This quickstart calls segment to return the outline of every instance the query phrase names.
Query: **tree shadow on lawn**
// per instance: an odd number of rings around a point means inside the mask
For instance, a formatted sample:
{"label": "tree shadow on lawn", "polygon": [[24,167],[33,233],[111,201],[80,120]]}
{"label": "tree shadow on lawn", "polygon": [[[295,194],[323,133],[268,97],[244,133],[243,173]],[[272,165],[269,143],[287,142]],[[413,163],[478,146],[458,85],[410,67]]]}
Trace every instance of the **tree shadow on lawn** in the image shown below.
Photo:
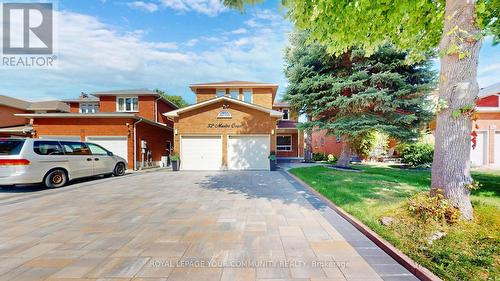
{"label": "tree shadow on lawn", "polygon": [[492,172],[476,171],[472,173],[474,180],[479,182],[482,185],[480,189],[472,192],[472,194],[477,196],[484,197],[489,197],[493,198],[496,197],[500,197],[500,171]]}

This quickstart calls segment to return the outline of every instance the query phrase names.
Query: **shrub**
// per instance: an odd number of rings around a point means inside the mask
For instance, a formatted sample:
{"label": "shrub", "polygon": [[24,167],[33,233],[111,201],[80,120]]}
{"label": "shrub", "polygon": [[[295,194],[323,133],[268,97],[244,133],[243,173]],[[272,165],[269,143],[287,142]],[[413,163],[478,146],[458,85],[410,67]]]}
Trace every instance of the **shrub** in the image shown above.
{"label": "shrub", "polygon": [[400,147],[400,153],[402,158],[402,162],[412,167],[428,167],[432,164],[433,158],[434,148],[432,144],[424,143],[416,143],[412,144],[404,145]]}
{"label": "shrub", "polygon": [[334,155],[330,154],[327,156],[327,160],[329,163],[333,163],[332,164],[337,162],[338,158]]}
{"label": "shrub", "polygon": [[431,195],[428,191],[423,193],[420,193],[412,197],[408,201],[408,208],[412,214],[413,214],[419,219],[425,222],[433,221],[452,224],[457,222],[460,218],[460,214],[459,210],[452,205],[449,200],[445,199],[443,195],[439,193],[435,195]]}
{"label": "shrub", "polygon": [[328,158],[326,154],[322,153],[313,153],[312,157],[313,161],[328,161]]}
{"label": "shrub", "polygon": [[180,158],[178,154],[174,154],[170,156],[171,161],[178,161]]}

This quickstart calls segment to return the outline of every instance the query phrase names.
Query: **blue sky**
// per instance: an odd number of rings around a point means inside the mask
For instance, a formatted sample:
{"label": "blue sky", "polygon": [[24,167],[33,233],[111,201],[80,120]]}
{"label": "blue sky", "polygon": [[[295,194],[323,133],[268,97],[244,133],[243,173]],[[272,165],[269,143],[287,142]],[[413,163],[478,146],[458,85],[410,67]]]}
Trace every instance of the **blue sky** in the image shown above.
{"label": "blue sky", "polygon": [[[230,80],[273,82],[280,84],[280,92],[284,91],[286,83],[283,73],[283,49],[288,45],[288,35],[293,26],[284,18],[277,1],[267,1],[249,9],[244,13],[227,9],[217,0],[99,0],[71,1],[59,0],[57,6],[57,41],[58,67],[54,69],[0,69],[0,93],[30,100],[58,99],[75,97],[84,92],[137,88],[162,89],[172,94],[182,95],[190,102],[194,102],[194,96],[187,87],[191,83]],[[478,78],[481,87],[500,81],[500,46],[492,47],[490,42],[485,42],[481,54]]]}

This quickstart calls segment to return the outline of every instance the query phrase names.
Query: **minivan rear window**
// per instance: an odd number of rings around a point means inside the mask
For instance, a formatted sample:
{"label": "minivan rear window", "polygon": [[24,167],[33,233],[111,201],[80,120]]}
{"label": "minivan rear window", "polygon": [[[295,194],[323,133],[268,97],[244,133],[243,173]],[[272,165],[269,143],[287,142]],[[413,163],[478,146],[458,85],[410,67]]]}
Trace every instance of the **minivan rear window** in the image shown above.
{"label": "minivan rear window", "polygon": [[0,155],[19,155],[23,146],[25,142],[24,140],[12,139],[0,139]]}
{"label": "minivan rear window", "polygon": [[35,141],[34,144],[33,148],[35,153],[41,155],[64,155],[64,153],[63,149],[59,143],[60,142],[54,141]]}

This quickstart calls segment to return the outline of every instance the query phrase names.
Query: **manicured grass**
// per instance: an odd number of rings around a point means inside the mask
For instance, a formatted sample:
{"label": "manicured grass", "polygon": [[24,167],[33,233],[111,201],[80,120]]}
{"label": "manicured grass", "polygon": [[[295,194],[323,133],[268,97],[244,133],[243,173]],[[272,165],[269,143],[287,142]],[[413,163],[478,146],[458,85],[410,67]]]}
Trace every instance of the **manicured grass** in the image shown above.
{"label": "manicured grass", "polygon": [[[334,170],[321,166],[291,169],[291,173],[299,177],[337,205],[356,217],[406,254],[445,280],[498,280],[500,276],[500,172],[474,172],[472,177],[483,185],[480,190],[474,192],[472,198],[475,210],[475,218],[473,222],[462,222],[452,225],[446,225],[438,223],[424,223],[417,220],[408,211],[406,199],[419,192],[428,191],[430,184],[430,171],[405,170],[379,165],[356,165],[362,172],[358,173]],[[437,230],[446,232],[447,236],[429,245],[428,238]],[[379,219],[385,216],[395,217],[395,223],[389,226],[380,226]]]}

